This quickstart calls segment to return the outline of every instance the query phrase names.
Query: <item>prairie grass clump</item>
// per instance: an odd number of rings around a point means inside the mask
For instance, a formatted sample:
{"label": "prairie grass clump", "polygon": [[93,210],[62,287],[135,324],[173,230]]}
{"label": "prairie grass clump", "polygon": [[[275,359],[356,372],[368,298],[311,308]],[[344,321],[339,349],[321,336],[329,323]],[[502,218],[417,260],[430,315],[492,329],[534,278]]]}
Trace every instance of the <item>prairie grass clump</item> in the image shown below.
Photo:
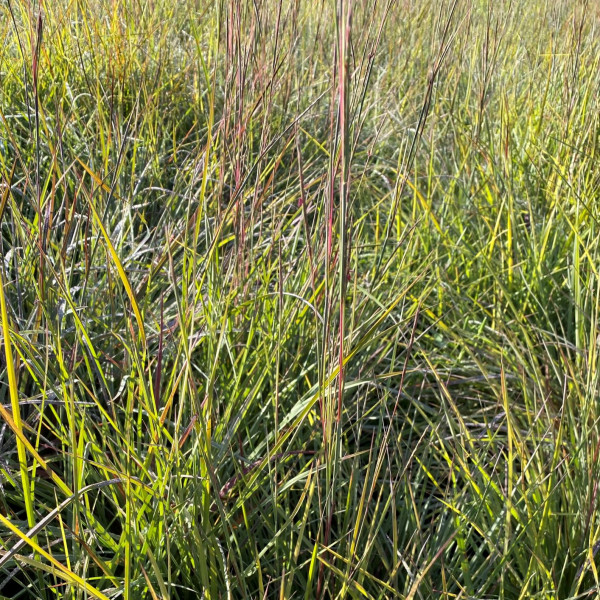
{"label": "prairie grass clump", "polygon": [[587,2],[449,0],[438,3],[396,0],[127,2],[5,0],[0,6],[0,323],[0,597],[11,598],[424,598],[592,598],[598,594],[599,360],[599,67],[598,8]]}

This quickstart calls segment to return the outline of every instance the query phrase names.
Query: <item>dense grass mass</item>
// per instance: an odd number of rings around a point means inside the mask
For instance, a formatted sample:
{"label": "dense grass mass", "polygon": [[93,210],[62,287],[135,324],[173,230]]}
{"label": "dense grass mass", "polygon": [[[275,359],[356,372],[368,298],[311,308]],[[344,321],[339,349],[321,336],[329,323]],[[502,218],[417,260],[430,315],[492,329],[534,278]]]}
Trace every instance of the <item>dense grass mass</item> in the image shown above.
{"label": "dense grass mass", "polygon": [[600,168],[600,9],[586,0],[222,0],[0,1],[0,317],[0,597],[28,599],[342,598],[591,599],[600,595],[598,484],[600,473]]}

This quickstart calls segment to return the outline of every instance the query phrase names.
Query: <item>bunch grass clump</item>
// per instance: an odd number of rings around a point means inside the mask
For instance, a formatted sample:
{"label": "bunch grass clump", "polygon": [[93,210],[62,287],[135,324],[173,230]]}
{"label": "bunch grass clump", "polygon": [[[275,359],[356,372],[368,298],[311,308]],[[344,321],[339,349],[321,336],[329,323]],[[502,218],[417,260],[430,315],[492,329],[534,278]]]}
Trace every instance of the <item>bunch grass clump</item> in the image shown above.
{"label": "bunch grass clump", "polygon": [[226,598],[577,599],[600,594],[598,488],[600,445],[600,228],[600,71],[599,10],[593,2],[453,0],[438,2],[391,0],[129,1],[4,0],[0,7],[0,598],[142,599]]}

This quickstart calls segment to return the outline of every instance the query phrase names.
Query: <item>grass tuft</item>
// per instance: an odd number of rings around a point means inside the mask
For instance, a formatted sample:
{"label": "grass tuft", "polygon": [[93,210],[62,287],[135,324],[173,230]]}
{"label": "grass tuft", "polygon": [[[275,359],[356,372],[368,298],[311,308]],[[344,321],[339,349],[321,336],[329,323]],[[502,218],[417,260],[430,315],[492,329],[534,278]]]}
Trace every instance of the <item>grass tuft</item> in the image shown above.
{"label": "grass tuft", "polygon": [[440,2],[394,0],[129,2],[5,0],[0,9],[0,598],[131,599],[238,598],[565,599],[599,595],[600,520],[598,514],[600,286],[599,175],[600,12],[594,2],[445,0]]}

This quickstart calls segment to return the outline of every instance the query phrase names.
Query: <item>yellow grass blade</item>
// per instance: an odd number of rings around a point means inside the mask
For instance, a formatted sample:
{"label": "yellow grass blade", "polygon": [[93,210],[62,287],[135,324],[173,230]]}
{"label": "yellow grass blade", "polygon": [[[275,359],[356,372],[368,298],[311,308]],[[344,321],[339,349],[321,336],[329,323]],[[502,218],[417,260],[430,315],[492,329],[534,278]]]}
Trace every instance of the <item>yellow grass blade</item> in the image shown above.
{"label": "yellow grass blade", "polygon": [[[113,260],[130,301],[134,312],[138,327],[139,334],[144,349],[146,345],[146,340],[143,321],[134,293],[120,260],[109,236],[92,202],[89,200],[89,205],[95,220],[107,245],[108,249]],[[106,185],[102,181],[88,166],[79,159],[78,161],[95,182],[102,186],[106,190]]]}
{"label": "yellow grass blade", "polygon": [[68,569],[50,554],[35,542],[35,540],[23,533],[9,520],[0,513],[0,522],[16,535],[20,539],[26,542],[35,552],[48,560],[56,569],[55,574],[61,577],[69,583],[85,590],[87,593],[100,600],[109,600],[108,597],[74,573]]}
{"label": "yellow grass blade", "polygon": [[8,376],[9,391],[13,416],[13,429],[21,433],[21,436],[17,435],[17,451],[20,468],[24,499],[28,523],[31,528],[35,523],[35,514],[33,506],[25,446],[22,439],[22,424],[20,416],[19,399],[16,376],[13,359],[11,339],[4,288],[4,282],[3,269],[0,272],[0,304],[2,324],[2,329],[6,362],[6,368]]}
{"label": "yellow grass blade", "polygon": [[44,460],[33,447],[24,435],[19,406],[19,397],[13,360],[11,336],[8,320],[6,301],[4,290],[4,274],[0,270],[0,314],[2,321],[2,331],[7,368],[12,414],[0,403],[0,415],[16,435],[18,456],[21,469],[21,475],[29,526],[33,527],[35,523],[35,517],[30,490],[29,471],[28,473],[26,450],[30,453],[42,468],[46,470],[52,479],[67,496],[73,494],[68,486],[50,469]]}

